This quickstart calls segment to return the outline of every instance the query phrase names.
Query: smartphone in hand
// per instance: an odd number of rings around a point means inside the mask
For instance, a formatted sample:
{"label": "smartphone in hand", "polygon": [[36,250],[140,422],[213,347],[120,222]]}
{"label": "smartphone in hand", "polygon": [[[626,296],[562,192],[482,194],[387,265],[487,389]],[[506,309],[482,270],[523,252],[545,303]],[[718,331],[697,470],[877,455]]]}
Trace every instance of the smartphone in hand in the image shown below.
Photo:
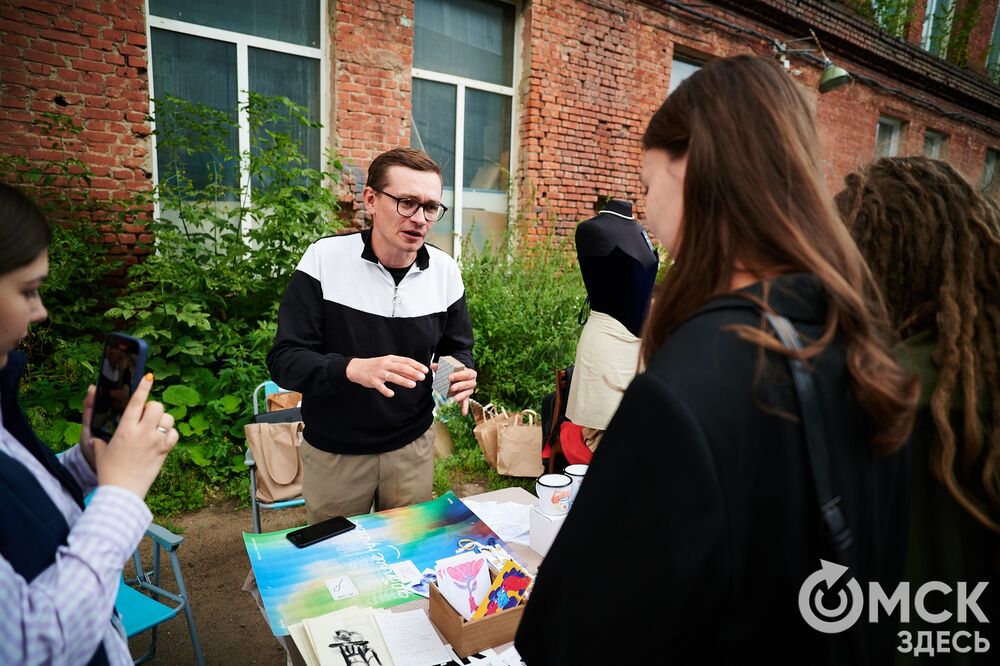
{"label": "smartphone in hand", "polygon": [[342,516],[338,516],[286,533],[286,537],[295,547],[302,548],[314,544],[334,536],[348,532],[356,527],[354,523]]}
{"label": "smartphone in hand", "polygon": [[106,338],[100,363],[91,426],[92,434],[107,441],[112,437],[126,405],[144,373],[148,347],[145,341],[119,332],[113,332]]}

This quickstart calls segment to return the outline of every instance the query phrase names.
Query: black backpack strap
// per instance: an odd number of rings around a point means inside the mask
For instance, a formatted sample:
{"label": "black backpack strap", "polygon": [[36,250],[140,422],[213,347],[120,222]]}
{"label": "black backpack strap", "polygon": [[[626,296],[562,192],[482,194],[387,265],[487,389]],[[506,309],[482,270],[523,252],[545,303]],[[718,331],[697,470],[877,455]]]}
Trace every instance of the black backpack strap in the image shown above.
{"label": "black backpack strap", "polygon": [[[827,531],[827,536],[834,549],[834,557],[839,564],[849,565],[847,551],[854,541],[841,507],[841,497],[833,491],[829,467],[830,459],[826,441],[823,417],[819,404],[819,398],[813,377],[800,359],[789,356],[788,361],[798,397],[804,438],[821,515]],[[802,350],[802,345],[798,333],[788,319],[774,313],[764,312],[765,316],[784,346],[791,350]]]}

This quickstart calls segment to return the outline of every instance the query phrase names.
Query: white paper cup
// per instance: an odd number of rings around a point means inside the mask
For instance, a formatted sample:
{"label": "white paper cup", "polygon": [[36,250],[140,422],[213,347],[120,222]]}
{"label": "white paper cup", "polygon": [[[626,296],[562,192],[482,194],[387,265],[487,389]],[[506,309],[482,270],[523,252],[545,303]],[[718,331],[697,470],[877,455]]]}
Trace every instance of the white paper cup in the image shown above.
{"label": "white paper cup", "polygon": [[571,495],[570,504],[571,506],[576,497],[589,465],[584,464],[574,464],[566,467],[563,473],[572,480],[571,489]]}
{"label": "white paper cup", "polygon": [[556,516],[566,514],[569,510],[571,494],[572,479],[564,474],[546,474],[539,477],[536,482],[536,493],[539,498],[539,508],[542,513]]}

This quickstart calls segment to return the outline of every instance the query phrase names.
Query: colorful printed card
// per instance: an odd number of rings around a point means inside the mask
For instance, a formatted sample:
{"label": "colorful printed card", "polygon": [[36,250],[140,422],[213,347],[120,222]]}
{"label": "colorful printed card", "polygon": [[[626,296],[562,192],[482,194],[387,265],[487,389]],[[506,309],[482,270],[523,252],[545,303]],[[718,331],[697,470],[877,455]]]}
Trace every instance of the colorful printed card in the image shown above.
{"label": "colorful printed card", "polygon": [[490,582],[488,565],[484,556],[476,553],[464,553],[437,561],[436,565],[437,585],[442,594],[466,620],[470,620],[489,590]]}
{"label": "colorful printed card", "polygon": [[489,616],[517,606],[526,598],[526,592],[532,581],[531,577],[519,566],[512,560],[508,560],[494,580],[486,597],[476,610],[472,617],[473,620]]}

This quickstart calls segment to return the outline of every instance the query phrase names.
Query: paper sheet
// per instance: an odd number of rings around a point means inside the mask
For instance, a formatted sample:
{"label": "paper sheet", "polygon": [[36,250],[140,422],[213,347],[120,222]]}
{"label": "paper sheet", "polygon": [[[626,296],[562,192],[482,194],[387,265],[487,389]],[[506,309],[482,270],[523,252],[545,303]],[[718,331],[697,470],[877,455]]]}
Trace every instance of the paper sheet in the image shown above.
{"label": "paper sheet", "polygon": [[491,501],[483,502],[463,500],[467,507],[476,515],[505,542],[529,545],[529,532],[530,528],[529,517],[530,505],[513,502],[499,502]]}
{"label": "paper sheet", "polygon": [[380,613],[375,618],[395,666],[432,666],[449,660],[451,654],[439,638],[424,609],[405,612]]}

